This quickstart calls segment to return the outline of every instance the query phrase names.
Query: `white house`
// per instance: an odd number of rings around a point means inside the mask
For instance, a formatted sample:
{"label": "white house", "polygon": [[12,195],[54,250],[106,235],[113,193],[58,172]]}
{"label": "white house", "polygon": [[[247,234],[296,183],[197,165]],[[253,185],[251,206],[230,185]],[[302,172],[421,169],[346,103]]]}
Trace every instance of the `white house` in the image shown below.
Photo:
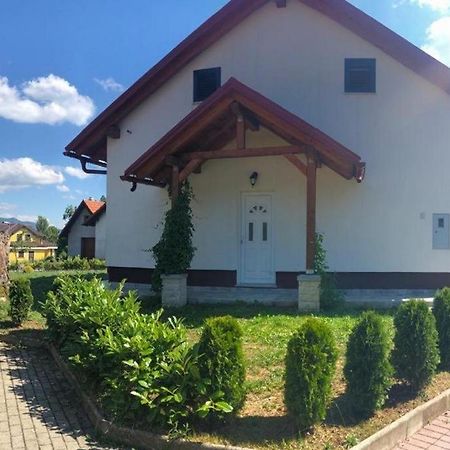
{"label": "white house", "polygon": [[91,199],[85,199],[80,204],[59,235],[67,238],[68,246],[68,256],[74,256],[78,255],[87,258],[94,258],[105,259],[106,239],[106,202],[98,201]]}
{"label": "white house", "polygon": [[312,269],[315,231],[324,233],[330,271],[336,272],[339,285],[344,288],[437,288],[450,283],[450,69],[344,0],[232,0],[119,97],[67,146],[65,155],[79,159],[86,171],[89,163],[107,170],[108,214],[106,224],[106,257],[110,280],[148,283],[154,262],[148,250],[159,240],[164,210],[170,206],[168,191],[188,178],[194,190],[195,242],[197,250],[189,276],[189,285],[200,287],[254,286],[296,288],[298,275]]}

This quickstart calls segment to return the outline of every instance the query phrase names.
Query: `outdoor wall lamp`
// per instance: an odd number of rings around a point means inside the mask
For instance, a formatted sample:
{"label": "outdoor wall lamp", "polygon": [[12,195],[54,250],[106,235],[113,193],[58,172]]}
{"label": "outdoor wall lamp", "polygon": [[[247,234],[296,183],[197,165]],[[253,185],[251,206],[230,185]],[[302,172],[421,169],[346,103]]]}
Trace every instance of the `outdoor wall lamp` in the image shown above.
{"label": "outdoor wall lamp", "polygon": [[258,174],[256,171],[252,173],[250,177],[250,182],[252,187],[254,187],[256,184],[258,178]]}

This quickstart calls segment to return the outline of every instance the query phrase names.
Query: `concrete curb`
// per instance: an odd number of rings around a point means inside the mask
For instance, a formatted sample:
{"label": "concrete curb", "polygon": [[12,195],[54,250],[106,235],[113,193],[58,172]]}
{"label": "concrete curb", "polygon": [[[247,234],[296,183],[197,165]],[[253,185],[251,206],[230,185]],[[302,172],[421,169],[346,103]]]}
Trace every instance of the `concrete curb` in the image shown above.
{"label": "concrete curb", "polygon": [[55,347],[48,342],[46,346],[56,363],[78,395],[81,401],[84,410],[98,432],[117,443],[148,450],[164,450],[171,449],[178,450],[192,450],[196,449],[205,450],[252,450],[241,447],[228,446],[181,440],[169,440],[168,436],[163,436],[144,431],[127,428],[118,426],[104,418],[92,399],[86,395],[79,384],[77,379],[68,366],[62,359]]}
{"label": "concrete curb", "polygon": [[437,397],[418,407],[406,414],[402,417],[371,436],[356,446],[351,449],[355,450],[392,450],[398,444],[414,434],[433,420],[445,412],[450,409],[450,388]]}

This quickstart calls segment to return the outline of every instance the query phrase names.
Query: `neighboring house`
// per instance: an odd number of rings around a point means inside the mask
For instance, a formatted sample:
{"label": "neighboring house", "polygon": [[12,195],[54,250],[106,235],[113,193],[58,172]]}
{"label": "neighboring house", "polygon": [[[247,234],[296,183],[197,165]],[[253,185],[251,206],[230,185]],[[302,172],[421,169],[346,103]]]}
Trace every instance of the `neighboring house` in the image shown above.
{"label": "neighboring house", "polygon": [[95,257],[101,259],[105,259],[106,255],[106,203],[103,204],[90,218],[85,221],[85,226],[90,227],[94,227],[95,231]]}
{"label": "neighboring house", "polygon": [[[106,205],[104,202],[91,199],[85,199],[80,204],[61,232],[59,236],[67,238],[68,246],[68,256],[79,256],[87,258],[98,258],[103,259],[105,256],[105,235],[104,218],[106,209]],[[88,224],[88,221],[96,216],[95,223]]]}
{"label": "neighboring house", "polygon": [[49,257],[54,257],[57,247],[54,243],[49,242],[41,234],[29,227],[21,224],[15,224],[2,222],[0,225],[0,231],[10,236],[9,243],[10,243],[9,262],[12,263],[23,263],[43,260]]}
{"label": "neighboring house", "polygon": [[339,285],[344,288],[439,288],[450,281],[450,69],[344,0],[232,0],[125,92],[66,147],[66,155],[80,160],[85,171],[87,163],[97,165],[107,172],[108,214],[106,224],[106,258],[110,280],[148,283],[154,263],[149,250],[160,238],[164,213],[170,205],[168,191],[188,179],[194,191],[195,243],[196,251],[188,281],[191,286],[231,287],[236,285],[288,288],[297,288],[297,275],[313,269],[315,231],[324,233],[330,270],[337,272]]}

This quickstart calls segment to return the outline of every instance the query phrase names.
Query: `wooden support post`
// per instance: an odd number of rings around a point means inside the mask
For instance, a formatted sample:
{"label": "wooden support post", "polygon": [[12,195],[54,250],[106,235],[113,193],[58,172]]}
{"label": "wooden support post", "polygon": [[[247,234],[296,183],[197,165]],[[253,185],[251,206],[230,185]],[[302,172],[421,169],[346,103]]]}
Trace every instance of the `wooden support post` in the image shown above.
{"label": "wooden support post", "polygon": [[307,159],[307,217],[306,232],[307,238],[306,247],[307,251],[306,260],[306,267],[307,273],[314,273],[315,247],[316,225],[316,185],[317,163],[315,156],[311,154],[308,154]]}
{"label": "wooden support post", "polygon": [[172,174],[171,193],[172,207],[173,207],[178,197],[179,191],[179,170],[178,166],[174,165],[172,167]]}

